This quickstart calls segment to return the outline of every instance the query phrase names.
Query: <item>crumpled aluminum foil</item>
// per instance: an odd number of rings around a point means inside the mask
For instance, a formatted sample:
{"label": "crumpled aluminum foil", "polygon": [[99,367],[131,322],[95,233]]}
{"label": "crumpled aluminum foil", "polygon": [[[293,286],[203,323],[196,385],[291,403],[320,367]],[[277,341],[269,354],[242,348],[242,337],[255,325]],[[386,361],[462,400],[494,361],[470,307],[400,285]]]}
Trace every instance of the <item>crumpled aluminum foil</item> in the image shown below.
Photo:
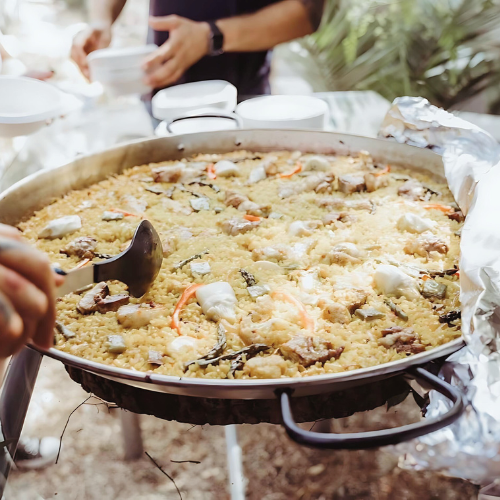
{"label": "crumpled aluminum foil", "polygon": [[[395,100],[382,125],[379,136],[416,146],[431,149],[442,155],[447,181],[456,201],[467,216],[461,235],[460,277],[461,283],[462,331],[467,345],[447,359],[439,375],[462,390],[469,404],[465,414],[455,423],[441,430],[392,448],[400,455],[400,465],[404,467],[439,470],[451,475],[468,479],[481,484],[487,484],[500,476],[500,146],[489,134],[475,126],[431,104],[424,98],[403,97]],[[427,416],[438,416],[451,404],[436,391],[431,391]]]}

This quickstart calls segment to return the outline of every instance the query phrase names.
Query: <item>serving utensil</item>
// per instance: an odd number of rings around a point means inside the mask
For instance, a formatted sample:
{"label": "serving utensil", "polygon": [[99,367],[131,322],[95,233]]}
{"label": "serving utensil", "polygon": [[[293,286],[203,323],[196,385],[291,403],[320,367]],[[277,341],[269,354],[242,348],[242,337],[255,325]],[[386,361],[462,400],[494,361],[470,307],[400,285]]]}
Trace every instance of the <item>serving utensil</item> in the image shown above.
{"label": "serving utensil", "polygon": [[117,280],[127,284],[131,295],[137,297],[144,295],[152,285],[160,270],[163,258],[161,241],[152,224],[144,219],[138,226],[129,247],[119,255],[67,273],[64,284],[58,290],[58,296],[61,297],[67,294],[81,289],[91,284],[103,281]]}

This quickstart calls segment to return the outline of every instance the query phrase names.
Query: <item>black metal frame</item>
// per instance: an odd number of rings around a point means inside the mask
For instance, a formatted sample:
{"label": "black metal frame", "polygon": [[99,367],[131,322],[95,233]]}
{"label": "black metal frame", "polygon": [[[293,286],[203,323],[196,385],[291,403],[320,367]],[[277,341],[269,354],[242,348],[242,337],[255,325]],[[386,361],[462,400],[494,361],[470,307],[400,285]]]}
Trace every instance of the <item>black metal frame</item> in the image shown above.
{"label": "black metal frame", "polygon": [[343,434],[327,434],[308,431],[299,427],[294,420],[291,407],[291,391],[276,391],[280,399],[283,425],[291,439],[304,446],[323,449],[344,449],[354,450],[365,449],[397,444],[432,432],[442,428],[454,422],[463,412],[465,408],[463,397],[458,390],[421,367],[414,367],[406,370],[407,374],[418,381],[426,383],[452,401],[453,405],[445,414],[401,427],[367,432]]}

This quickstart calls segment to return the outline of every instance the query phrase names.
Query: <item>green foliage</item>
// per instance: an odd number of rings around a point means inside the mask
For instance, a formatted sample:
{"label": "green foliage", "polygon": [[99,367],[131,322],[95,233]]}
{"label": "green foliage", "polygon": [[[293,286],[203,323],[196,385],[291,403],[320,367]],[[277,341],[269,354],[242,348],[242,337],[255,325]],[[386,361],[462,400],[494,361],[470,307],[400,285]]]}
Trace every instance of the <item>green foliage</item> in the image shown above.
{"label": "green foliage", "polygon": [[312,82],[316,90],[374,90],[390,100],[400,95],[418,95],[426,97],[435,104],[447,108],[464,101],[488,88],[495,89],[500,80],[500,0],[327,0],[324,17],[320,29],[302,41],[300,50],[295,50],[295,56],[302,60],[319,81]]}

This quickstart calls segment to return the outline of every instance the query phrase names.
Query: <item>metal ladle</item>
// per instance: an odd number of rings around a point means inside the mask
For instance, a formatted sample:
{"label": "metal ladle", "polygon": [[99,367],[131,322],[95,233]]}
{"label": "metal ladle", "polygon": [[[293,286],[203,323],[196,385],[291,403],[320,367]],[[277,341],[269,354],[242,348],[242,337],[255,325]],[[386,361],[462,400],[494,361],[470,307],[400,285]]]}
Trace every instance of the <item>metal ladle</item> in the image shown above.
{"label": "metal ladle", "polygon": [[86,287],[91,284],[111,280],[118,280],[128,285],[130,294],[135,297],[139,297],[145,294],[154,282],[161,268],[163,257],[161,240],[153,226],[149,221],[145,220],[139,224],[129,247],[117,256],[66,273],[65,282],[57,291],[59,297]]}

